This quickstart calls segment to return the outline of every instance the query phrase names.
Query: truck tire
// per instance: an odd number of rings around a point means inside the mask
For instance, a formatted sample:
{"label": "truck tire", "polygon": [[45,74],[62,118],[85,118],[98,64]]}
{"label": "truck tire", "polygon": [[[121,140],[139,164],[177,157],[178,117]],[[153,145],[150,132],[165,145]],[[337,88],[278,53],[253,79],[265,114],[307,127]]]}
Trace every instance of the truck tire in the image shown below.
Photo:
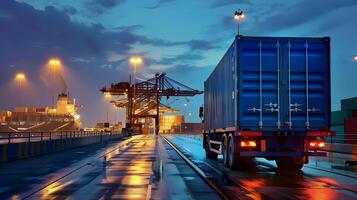
{"label": "truck tire", "polygon": [[205,146],[206,158],[211,159],[217,159],[218,155],[217,153],[211,151],[209,147],[209,136],[206,136],[205,142]]}
{"label": "truck tire", "polygon": [[228,154],[227,156],[228,152],[227,150],[228,146],[228,138],[226,134],[224,134],[222,138],[221,145],[221,147],[223,159],[224,166],[229,167],[228,158]]}
{"label": "truck tire", "polygon": [[230,133],[228,140],[227,157],[228,163],[228,167],[231,169],[236,169],[238,168],[238,164],[239,156],[237,152],[236,153],[235,142],[233,135],[231,134]]}
{"label": "truck tire", "polygon": [[297,157],[299,158],[293,157],[283,157],[275,160],[279,170],[299,171],[301,170],[304,164],[303,159],[302,157]]}

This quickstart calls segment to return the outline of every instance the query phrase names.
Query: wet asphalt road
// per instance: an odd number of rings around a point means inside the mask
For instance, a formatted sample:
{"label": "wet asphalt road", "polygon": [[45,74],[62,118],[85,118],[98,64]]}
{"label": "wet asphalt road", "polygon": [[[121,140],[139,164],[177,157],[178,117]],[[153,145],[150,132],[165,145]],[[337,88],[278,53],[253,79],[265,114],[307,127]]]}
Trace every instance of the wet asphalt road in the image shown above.
{"label": "wet asphalt road", "polygon": [[[157,136],[139,135],[119,141],[83,147],[39,157],[7,163],[0,165],[0,199],[150,199],[220,199],[217,193],[204,182],[193,170],[164,140]],[[206,160],[202,144],[202,139],[198,136],[168,135],[167,138],[178,147],[180,151],[190,159],[205,172],[208,178],[216,183],[218,188],[225,192],[230,199],[357,199],[357,178],[349,173],[345,175],[338,174],[313,168],[311,165],[304,167],[301,173],[282,172],[277,170],[274,162],[262,159],[258,159],[244,170],[232,171],[224,167],[220,156],[218,160]]]}
{"label": "wet asphalt road", "polygon": [[213,180],[222,185],[222,189],[230,193],[229,198],[240,199],[312,199],[320,200],[323,199],[341,199],[345,200],[352,199],[357,199],[357,178],[349,175],[346,171],[347,176],[313,168],[311,165],[304,167],[300,173],[282,172],[276,169],[275,162],[262,159],[257,159],[245,168],[237,171],[232,171],[224,167],[221,156],[216,160],[210,160],[205,158],[205,154],[202,148],[202,140],[196,136],[168,135],[167,138],[173,143],[188,157],[205,172]]}
{"label": "wet asphalt road", "polygon": [[125,140],[104,145],[94,145],[40,157],[8,163],[0,165],[0,199],[121,199],[220,199],[218,195],[184,162],[172,148],[159,137],[155,136],[151,136],[139,135]]}

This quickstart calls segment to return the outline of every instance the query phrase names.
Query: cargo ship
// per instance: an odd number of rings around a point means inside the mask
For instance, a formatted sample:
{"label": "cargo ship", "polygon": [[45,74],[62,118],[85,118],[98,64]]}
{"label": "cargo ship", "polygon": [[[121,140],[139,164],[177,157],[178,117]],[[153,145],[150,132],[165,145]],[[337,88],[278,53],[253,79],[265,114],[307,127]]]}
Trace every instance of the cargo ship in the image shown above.
{"label": "cargo ship", "polygon": [[81,122],[80,117],[77,111],[80,106],[75,103],[75,99],[72,101],[69,99],[68,94],[62,93],[58,95],[58,96],[56,105],[51,107],[36,108],[26,107],[17,107],[12,111],[0,111],[0,132],[42,132],[65,131],[72,131],[79,130],[81,126]]}

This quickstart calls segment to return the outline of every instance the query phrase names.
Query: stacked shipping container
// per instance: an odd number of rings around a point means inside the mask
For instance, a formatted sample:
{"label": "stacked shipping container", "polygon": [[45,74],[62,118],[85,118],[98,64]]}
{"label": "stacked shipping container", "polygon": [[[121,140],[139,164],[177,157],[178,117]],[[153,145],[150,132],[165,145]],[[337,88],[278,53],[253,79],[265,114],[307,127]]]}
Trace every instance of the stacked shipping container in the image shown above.
{"label": "stacked shipping container", "polygon": [[357,97],[353,98],[343,99],[341,102],[341,110],[332,112],[332,125],[331,130],[335,131],[336,132],[336,136],[337,137],[333,138],[332,142],[336,143],[357,144]]}

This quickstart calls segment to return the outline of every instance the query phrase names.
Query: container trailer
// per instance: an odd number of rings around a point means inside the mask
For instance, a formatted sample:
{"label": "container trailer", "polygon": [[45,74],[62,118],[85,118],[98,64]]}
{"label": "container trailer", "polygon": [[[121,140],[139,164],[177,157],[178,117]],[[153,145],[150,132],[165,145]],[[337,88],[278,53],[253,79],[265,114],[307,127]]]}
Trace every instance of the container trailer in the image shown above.
{"label": "container trailer", "polygon": [[199,109],[204,117],[203,145],[207,157],[213,159],[217,158],[218,154],[222,154],[225,166],[235,168],[244,163],[247,158],[261,157],[276,161],[278,168],[296,170],[300,170],[304,164],[308,163],[308,156],[326,156],[325,152],[321,151],[325,146],[326,137],[335,134],[330,129],[331,102],[330,97],[330,37],[314,38],[290,37],[253,37],[238,35],[235,40],[204,84],[204,108]]}

